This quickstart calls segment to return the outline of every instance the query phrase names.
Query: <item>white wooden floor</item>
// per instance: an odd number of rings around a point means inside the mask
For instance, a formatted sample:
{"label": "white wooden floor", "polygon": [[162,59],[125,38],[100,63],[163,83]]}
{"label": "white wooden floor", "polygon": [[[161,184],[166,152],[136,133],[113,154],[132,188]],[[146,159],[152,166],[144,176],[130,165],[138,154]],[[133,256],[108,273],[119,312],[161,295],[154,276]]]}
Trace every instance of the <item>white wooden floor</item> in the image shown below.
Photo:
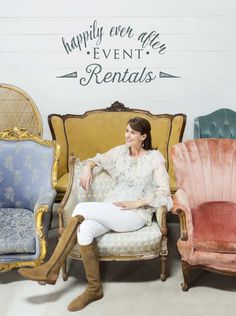
{"label": "white wooden floor", "polygon": [[[127,263],[115,262],[101,262],[101,276],[104,287],[104,299],[91,304],[86,309],[76,313],[80,315],[99,316],[124,316],[128,315],[141,316],[212,316],[236,316],[236,282],[235,278],[215,274],[208,272],[197,272],[193,275],[194,285],[188,292],[182,292],[180,285],[182,278],[181,268],[178,253],[176,247],[176,241],[178,233],[178,223],[171,223],[169,227],[169,257],[168,264],[169,276],[166,282],[161,282],[159,276],[159,259],[143,262],[131,262]],[[71,314],[67,309],[67,304],[85,288],[85,280],[83,270],[80,262],[72,261],[70,276],[67,282],[62,281],[61,276],[54,286],[50,285],[42,286],[35,282],[24,280],[16,271],[0,274],[0,316],[7,316],[63,316]],[[55,235],[57,231],[55,227],[50,234],[50,241],[52,249],[56,241]]]}

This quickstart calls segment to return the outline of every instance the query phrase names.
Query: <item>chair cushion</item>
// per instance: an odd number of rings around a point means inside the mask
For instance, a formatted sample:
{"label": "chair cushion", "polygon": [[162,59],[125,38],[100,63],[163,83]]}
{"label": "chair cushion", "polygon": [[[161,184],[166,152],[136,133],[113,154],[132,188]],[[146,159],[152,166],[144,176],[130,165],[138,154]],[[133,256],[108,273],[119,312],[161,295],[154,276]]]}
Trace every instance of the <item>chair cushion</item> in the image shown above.
{"label": "chair cushion", "polygon": [[[153,222],[151,226],[146,226],[137,231],[132,232],[120,233],[114,232],[112,231],[96,238],[97,241],[99,253],[100,256],[105,257],[113,256],[128,257],[136,256],[138,255],[143,256],[148,255],[150,256],[160,251],[160,243],[162,235],[159,227],[157,223]],[[78,256],[79,252],[79,248],[77,244],[72,251],[72,256]]]}
{"label": "chair cushion", "polygon": [[35,233],[34,214],[31,210],[16,208],[0,208],[0,254],[25,253],[34,253],[36,245],[35,238]]}
{"label": "chair cushion", "polygon": [[220,201],[211,202],[203,203],[192,209],[193,222],[194,230],[194,248],[197,250],[209,251],[227,253],[236,253],[236,203]]}

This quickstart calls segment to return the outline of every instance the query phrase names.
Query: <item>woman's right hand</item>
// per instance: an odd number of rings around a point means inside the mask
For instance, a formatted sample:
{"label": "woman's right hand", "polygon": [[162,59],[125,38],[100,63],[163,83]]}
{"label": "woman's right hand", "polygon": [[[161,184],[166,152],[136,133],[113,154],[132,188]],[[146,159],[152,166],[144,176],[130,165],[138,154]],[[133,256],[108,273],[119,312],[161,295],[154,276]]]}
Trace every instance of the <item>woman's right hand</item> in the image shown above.
{"label": "woman's right hand", "polygon": [[90,166],[85,165],[82,171],[80,179],[80,184],[85,191],[88,192],[89,189],[91,185],[93,178],[92,171],[90,167]]}

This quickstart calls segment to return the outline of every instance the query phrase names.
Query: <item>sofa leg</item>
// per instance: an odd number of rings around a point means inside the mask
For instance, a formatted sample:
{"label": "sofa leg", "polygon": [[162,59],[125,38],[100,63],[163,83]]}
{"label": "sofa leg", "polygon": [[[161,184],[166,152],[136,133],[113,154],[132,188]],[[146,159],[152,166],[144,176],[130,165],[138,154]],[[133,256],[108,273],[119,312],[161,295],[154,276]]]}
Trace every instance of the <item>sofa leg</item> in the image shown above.
{"label": "sofa leg", "polygon": [[67,260],[65,260],[62,266],[62,277],[64,281],[67,281],[68,277],[67,268]]}
{"label": "sofa leg", "polygon": [[160,271],[161,269],[160,277],[161,281],[165,281],[166,279],[166,267],[167,255],[161,255],[160,258]]}
{"label": "sofa leg", "polygon": [[182,269],[184,280],[184,281],[185,282],[181,283],[181,286],[183,291],[188,291],[189,287],[189,279],[190,271],[191,267],[190,266],[186,261],[182,261]]}

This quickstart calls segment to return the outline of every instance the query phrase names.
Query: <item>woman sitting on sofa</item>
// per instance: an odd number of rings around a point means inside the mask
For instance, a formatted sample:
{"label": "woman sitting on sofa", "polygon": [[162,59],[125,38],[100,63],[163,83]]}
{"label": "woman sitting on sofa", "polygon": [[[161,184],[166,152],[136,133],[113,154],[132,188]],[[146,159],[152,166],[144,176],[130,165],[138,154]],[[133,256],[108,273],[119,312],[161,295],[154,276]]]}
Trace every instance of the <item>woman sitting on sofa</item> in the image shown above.
{"label": "woman sitting on sofa", "polygon": [[79,296],[72,301],[68,306],[68,311],[75,311],[80,310],[93,301],[101,299],[103,296],[102,286],[100,282],[98,253],[97,252],[95,238],[111,230],[118,232],[127,232],[134,231],[151,224],[152,215],[156,208],[162,205],[166,205],[169,210],[172,204],[170,195],[168,174],[165,167],[165,161],[162,155],[159,151],[152,148],[151,136],[151,127],[149,121],[140,117],[129,119],[125,135],[125,140],[126,144],[115,147],[104,154],[98,154],[94,157],[87,160],[83,169],[80,180],[80,184],[84,190],[88,191],[91,185],[93,179],[93,175],[92,171],[95,166],[99,166],[110,174],[113,180],[111,188],[106,198],[103,202],[95,202],[79,203],[75,208],[71,219],[64,231],[49,261],[36,268],[20,268],[19,273],[26,278],[51,284],[55,284],[61,267],[68,254],[78,240],[80,251],[88,283],[86,290]]}

